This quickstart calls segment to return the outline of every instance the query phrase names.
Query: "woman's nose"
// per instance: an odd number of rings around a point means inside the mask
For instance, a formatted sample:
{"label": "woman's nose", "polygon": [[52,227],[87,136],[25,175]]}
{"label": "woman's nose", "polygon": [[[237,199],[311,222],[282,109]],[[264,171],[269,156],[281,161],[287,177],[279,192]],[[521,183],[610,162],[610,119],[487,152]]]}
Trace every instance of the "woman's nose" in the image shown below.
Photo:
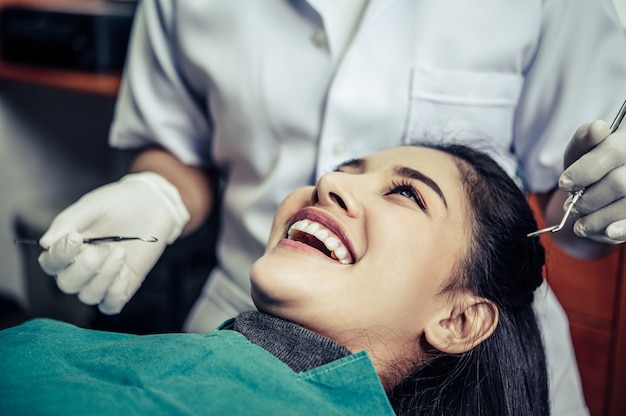
{"label": "woman's nose", "polygon": [[317,197],[319,205],[323,207],[337,206],[346,212],[350,217],[356,217],[360,211],[360,204],[355,193],[356,181],[355,175],[339,172],[332,172],[321,177],[318,181],[316,188]]}

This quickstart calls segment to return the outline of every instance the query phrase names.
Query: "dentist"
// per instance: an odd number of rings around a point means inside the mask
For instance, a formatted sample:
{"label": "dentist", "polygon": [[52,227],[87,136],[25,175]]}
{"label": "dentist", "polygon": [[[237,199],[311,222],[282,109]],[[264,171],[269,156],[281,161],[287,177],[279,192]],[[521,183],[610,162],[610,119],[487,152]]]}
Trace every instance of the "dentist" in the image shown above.
{"label": "dentist", "polygon": [[[604,255],[626,239],[624,208],[626,147],[625,129],[607,137],[607,127],[599,121],[573,132],[584,122],[610,119],[625,97],[626,55],[626,42],[611,0],[483,0],[475,1],[375,0],[345,1],[305,0],[258,2],[152,0],[139,4],[126,68],[110,136],[112,147],[141,149],[127,177],[89,193],[57,216],[39,243],[48,250],[39,258],[42,269],[57,277],[58,287],[109,314],[118,313],[131,298],[168,244],[199,227],[217,202],[211,173],[223,179],[221,231],[217,249],[218,265],[211,273],[184,327],[189,332],[208,332],[225,319],[253,307],[249,293],[248,270],[262,253],[275,209],[289,191],[312,182],[347,159],[419,139],[445,136],[474,146],[482,137],[491,140],[494,156],[526,190],[541,194],[549,223],[560,216],[567,191],[581,187],[588,188],[576,209],[573,233],[560,235],[562,247],[584,258]],[[537,307],[546,340],[553,414],[586,414],[566,317],[549,288]],[[154,245],[92,246],[82,244],[82,236],[119,234],[156,235],[161,241]]]}

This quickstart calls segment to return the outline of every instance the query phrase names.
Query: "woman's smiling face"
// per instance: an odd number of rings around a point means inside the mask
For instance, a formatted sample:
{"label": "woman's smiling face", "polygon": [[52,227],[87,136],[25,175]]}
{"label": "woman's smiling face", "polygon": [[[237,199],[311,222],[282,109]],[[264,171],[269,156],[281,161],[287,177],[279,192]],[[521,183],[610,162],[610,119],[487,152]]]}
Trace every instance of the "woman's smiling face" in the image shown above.
{"label": "woman's smiling face", "polygon": [[399,344],[413,343],[421,334],[428,321],[436,318],[438,310],[448,303],[449,296],[440,293],[443,286],[448,283],[456,264],[464,257],[468,247],[468,209],[458,170],[452,155],[434,149],[413,146],[388,149],[343,165],[335,172],[323,176],[315,186],[299,189],[286,198],[277,211],[265,254],[253,266],[251,276],[253,298],[259,310],[287,319],[336,340],[354,351],[363,348],[359,336],[388,338],[391,334]]}

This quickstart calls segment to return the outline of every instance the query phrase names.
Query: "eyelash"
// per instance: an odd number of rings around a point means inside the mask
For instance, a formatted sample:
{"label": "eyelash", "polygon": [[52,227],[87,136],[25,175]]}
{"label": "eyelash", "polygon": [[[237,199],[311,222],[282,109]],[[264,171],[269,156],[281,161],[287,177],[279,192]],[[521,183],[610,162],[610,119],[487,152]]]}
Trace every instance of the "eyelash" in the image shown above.
{"label": "eyelash", "polygon": [[425,210],[426,206],[420,194],[413,185],[406,181],[398,182],[394,181],[389,192],[385,195],[398,194],[402,192],[407,192],[414,201],[420,208],[420,209]]}

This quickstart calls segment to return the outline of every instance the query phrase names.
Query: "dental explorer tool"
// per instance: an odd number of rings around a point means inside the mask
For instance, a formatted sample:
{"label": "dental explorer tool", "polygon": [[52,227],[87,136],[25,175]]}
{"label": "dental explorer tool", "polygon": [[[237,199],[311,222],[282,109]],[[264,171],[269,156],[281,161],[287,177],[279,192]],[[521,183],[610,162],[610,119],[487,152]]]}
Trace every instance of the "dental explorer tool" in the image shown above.
{"label": "dental explorer tool", "polygon": [[[565,223],[571,212],[575,204],[580,198],[584,192],[584,188],[583,188],[576,191],[572,194],[572,198],[571,202],[565,212],[559,224],[547,227],[527,234],[527,237],[535,237],[540,235],[544,233],[551,232],[553,233],[559,231],[564,227]],[[626,114],[626,101],[624,101],[613,122],[610,127],[610,134],[613,134],[617,130]]]}
{"label": "dental explorer tool", "polygon": [[[131,241],[137,241],[153,243],[158,241],[157,237],[150,236],[152,237],[125,236],[106,236],[102,237],[87,238],[83,239],[83,244],[94,244],[114,242]],[[20,244],[39,245],[39,241],[30,239],[15,239],[14,242],[16,244]]]}

